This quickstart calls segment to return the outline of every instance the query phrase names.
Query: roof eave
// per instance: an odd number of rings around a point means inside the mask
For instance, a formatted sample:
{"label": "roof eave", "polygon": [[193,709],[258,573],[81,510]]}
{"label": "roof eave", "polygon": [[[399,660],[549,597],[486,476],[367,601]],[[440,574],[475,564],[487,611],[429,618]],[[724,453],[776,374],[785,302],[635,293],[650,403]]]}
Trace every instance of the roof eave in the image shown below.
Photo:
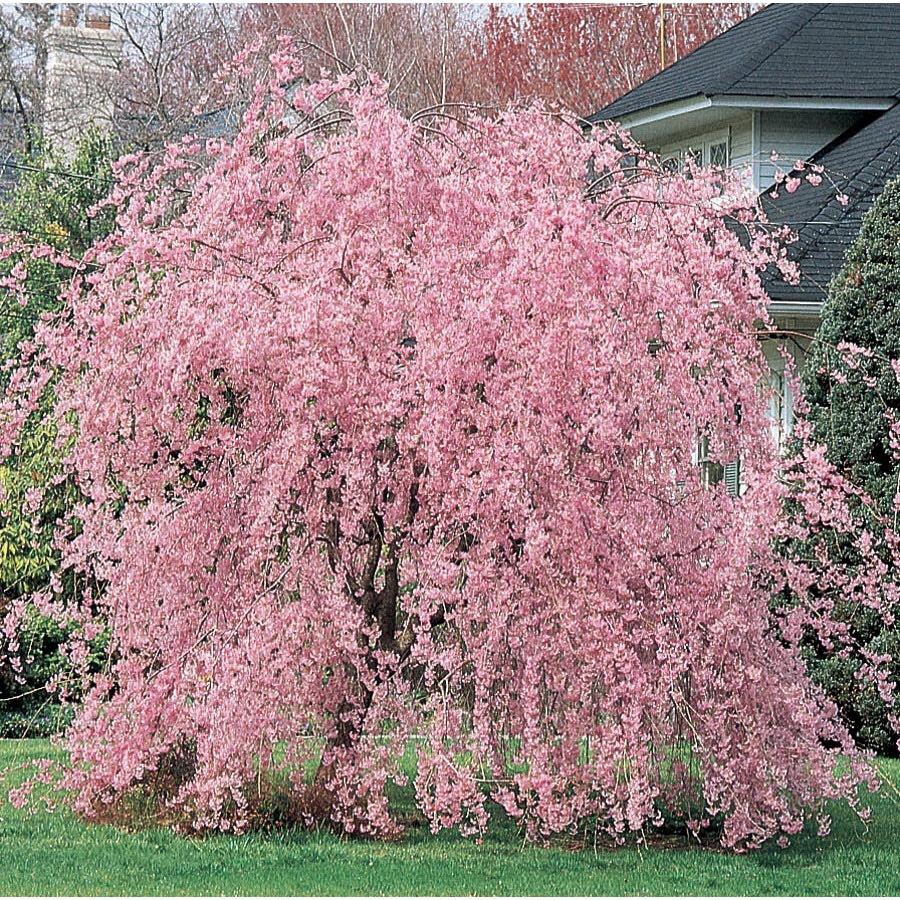
{"label": "roof eave", "polygon": [[743,109],[797,109],[820,110],[865,111],[884,111],[892,107],[897,101],[897,97],[858,98],[836,97],[768,96],[732,94],[721,94],[710,98],[710,105]]}
{"label": "roof eave", "polygon": [[[751,110],[763,109],[861,111],[884,111],[892,107],[897,101],[896,97],[859,98],[831,97],[766,96],[730,94],[700,95],[648,107],[613,119],[627,129],[636,128],[666,119],[672,119],[712,107]],[[610,121],[596,115],[588,120],[593,122]]]}
{"label": "roof eave", "polygon": [[664,119],[679,116],[708,108],[712,105],[709,97],[701,94],[686,99],[654,105],[619,117],[604,117],[599,113],[589,117],[588,121],[598,123],[606,121],[615,121],[629,129],[652,123]]}
{"label": "roof eave", "polygon": [[807,317],[812,319],[821,317],[823,304],[822,300],[816,300],[790,301],[771,298],[768,308],[771,316],[799,318]]}

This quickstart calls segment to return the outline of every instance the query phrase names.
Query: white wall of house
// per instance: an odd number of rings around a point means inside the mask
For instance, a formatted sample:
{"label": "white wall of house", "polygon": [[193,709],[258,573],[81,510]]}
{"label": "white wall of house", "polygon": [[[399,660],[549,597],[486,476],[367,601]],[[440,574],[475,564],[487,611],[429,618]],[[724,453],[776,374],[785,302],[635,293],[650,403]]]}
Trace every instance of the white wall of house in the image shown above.
{"label": "white wall of house", "polygon": [[[757,145],[755,157],[758,162],[757,187],[761,192],[774,183],[777,169],[789,172],[796,160],[806,160],[856,123],[863,114],[857,111],[831,110],[803,110],[799,109],[781,110],[772,109],[758,111]],[[771,158],[773,153],[778,153],[778,160],[774,163]]]}
{"label": "white wall of house", "polygon": [[753,116],[751,112],[742,111],[732,119],[691,130],[684,130],[671,136],[663,142],[652,148],[662,159],[683,159],[687,152],[692,151],[701,155],[697,160],[706,166],[719,161],[711,157],[712,148],[723,143],[727,146],[727,165],[738,171],[747,173],[748,185],[753,176]]}
{"label": "white wall of house", "polygon": [[[727,141],[729,166],[744,175],[748,184],[758,193],[774,184],[777,170],[789,171],[797,159],[806,160],[861,120],[868,113],[858,110],[826,109],[744,109],[719,107],[715,120],[711,121],[708,113],[703,116],[681,116],[670,123],[671,131],[660,138],[663,122],[655,122],[651,138],[645,143],[663,159],[684,159],[688,153],[698,154],[695,158],[706,166],[717,160],[710,159],[710,147]],[[637,127],[633,135],[643,141],[645,128]],[[772,160],[772,153],[778,154],[777,162]]]}
{"label": "white wall of house", "polygon": [[[811,340],[809,336],[798,334],[763,339],[762,348],[770,369],[770,386],[772,390],[769,403],[769,416],[773,441],[779,448],[783,447],[786,439],[792,433],[794,421],[795,395],[793,381],[799,378],[804,368]],[[791,323],[775,322],[776,326],[787,331],[792,331]]]}
{"label": "white wall of house", "polygon": [[[682,163],[689,156],[703,165],[714,164],[713,147],[718,157],[723,142],[727,144],[727,166],[744,175],[747,184],[758,193],[773,185],[777,171],[789,172],[797,159],[808,159],[870,114],[864,109],[851,110],[834,108],[745,108],[719,106],[713,109],[661,118],[634,129],[633,134],[665,162]],[[794,380],[800,377],[812,337],[819,323],[818,304],[779,304],[775,301],[770,311],[775,327],[783,333],[763,340],[763,351],[769,364],[771,395],[769,411],[773,440],[781,448],[793,430],[795,403]]]}
{"label": "white wall of house", "polygon": [[731,127],[731,143],[730,164],[733,169],[739,172],[750,172],[750,179],[755,177],[753,169],[754,158],[753,135],[753,113],[744,113],[734,121]]}

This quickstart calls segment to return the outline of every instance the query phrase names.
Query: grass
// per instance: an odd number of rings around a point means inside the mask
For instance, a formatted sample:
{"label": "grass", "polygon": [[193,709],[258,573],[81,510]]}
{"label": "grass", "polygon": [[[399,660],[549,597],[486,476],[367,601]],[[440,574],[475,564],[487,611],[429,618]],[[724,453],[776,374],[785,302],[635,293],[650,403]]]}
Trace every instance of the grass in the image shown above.
{"label": "grass", "polygon": [[[609,850],[524,847],[514,825],[495,822],[481,846],[450,832],[433,836],[426,828],[410,828],[402,841],[394,843],[342,839],[326,832],[294,832],[188,839],[157,829],[131,833],[110,827],[83,824],[66,811],[23,813],[0,805],[0,895],[574,895],[900,895],[900,795],[888,788],[883,795],[872,798],[873,820],[867,829],[847,809],[834,808],[832,834],[823,840],[805,834],[785,851],[773,846],[745,856],[687,846]],[[0,768],[49,752],[46,741],[0,741]],[[900,761],[879,761],[879,768],[894,785],[900,784]]]}

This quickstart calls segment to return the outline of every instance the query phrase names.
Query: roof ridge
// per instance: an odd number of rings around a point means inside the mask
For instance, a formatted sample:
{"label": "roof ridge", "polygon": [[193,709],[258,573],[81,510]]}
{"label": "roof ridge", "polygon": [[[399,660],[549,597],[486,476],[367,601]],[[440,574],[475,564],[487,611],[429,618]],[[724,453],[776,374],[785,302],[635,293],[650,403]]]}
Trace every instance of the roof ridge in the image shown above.
{"label": "roof ridge", "polygon": [[[752,76],[776,53],[787,43],[791,40],[819,14],[823,11],[827,4],[796,4],[792,11],[797,18],[796,24],[776,45],[769,47],[762,45],[763,53],[759,59],[751,62],[752,68],[743,70],[740,75],[732,80],[727,87],[732,88],[741,81]],[[724,85],[720,90],[721,93],[726,93]],[[741,56],[742,64],[748,56]]]}
{"label": "roof ridge", "polygon": [[[734,25],[700,44],[688,53],[678,58],[670,65],[658,71],[642,82],[635,85],[623,94],[606,104],[598,110],[585,117],[585,121],[592,122],[597,122],[605,120],[600,114],[606,109],[618,104],[630,97],[634,93],[642,90],[658,79],[671,77],[671,71],[698,53],[707,52],[709,47],[734,32],[742,30],[747,27],[752,27],[751,23],[757,13],[753,13]],[[746,54],[739,54],[736,60],[742,60],[746,58]],[[738,63],[734,61],[732,68]],[[708,93],[716,93],[716,91],[709,91]],[[736,75],[732,80],[736,80]]]}
{"label": "roof ridge", "polygon": [[[732,94],[777,98],[793,97],[802,98],[844,97],[849,100],[900,97],[900,73],[896,61],[900,54],[900,3],[865,4],[835,3],[772,3],[708,41],[658,73],[586,117],[591,123],[611,119],[644,125],[646,111],[697,98]],[[676,106],[662,111],[662,118],[688,113],[688,107]]]}

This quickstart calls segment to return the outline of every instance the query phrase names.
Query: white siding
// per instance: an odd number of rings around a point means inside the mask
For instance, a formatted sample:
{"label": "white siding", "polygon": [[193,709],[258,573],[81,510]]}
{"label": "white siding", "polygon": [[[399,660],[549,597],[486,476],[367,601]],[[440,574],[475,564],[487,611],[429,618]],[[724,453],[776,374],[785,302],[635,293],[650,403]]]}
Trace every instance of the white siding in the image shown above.
{"label": "white siding", "polygon": [[[688,148],[703,148],[716,141],[726,140],[729,148],[729,161],[730,167],[740,172],[751,169],[754,163],[752,121],[753,113],[741,111],[731,120],[712,127],[708,126],[702,130],[683,131],[664,143],[653,148],[662,159],[681,154]],[[748,171],[748,183],[753,174]]]}
{"label": "white siding", "polygon": [[[774,183],[775,174],[778,167],[783,171],[789,171],[797,159],[807,159],[853,125],[862,115],[858,112],[822,110],[818,111],[802,110],[762,110],[759,114],[759,190],[764,190]],[[780,156],[776,164],[771,161],[773,151]]]}
{"label": "white siding", "polygon": [[[786,366],[785,353],[793,362],[793,377],[798,379],[804,370],[810,341],[798,333],[784,338],[768,338],[763,341],[763,350],[770,369],[770,386],[772,390],[768,412],[772,437],[775,444],[780,448],[793,431],[794,419],[794,389],[791,383],[791,376],[785,372],[792,367]],[[797,326],[790,320],[776,325],[792,332]]]}
{"label": "white siding", "polygon": [[752,142],[752,113],[745,113],[731,125],[731,158],[730,163],[732,168],[740,173],[747,169],[751,170],[748,180],[752,178],[752,169],[754,161],[754,154]]}

